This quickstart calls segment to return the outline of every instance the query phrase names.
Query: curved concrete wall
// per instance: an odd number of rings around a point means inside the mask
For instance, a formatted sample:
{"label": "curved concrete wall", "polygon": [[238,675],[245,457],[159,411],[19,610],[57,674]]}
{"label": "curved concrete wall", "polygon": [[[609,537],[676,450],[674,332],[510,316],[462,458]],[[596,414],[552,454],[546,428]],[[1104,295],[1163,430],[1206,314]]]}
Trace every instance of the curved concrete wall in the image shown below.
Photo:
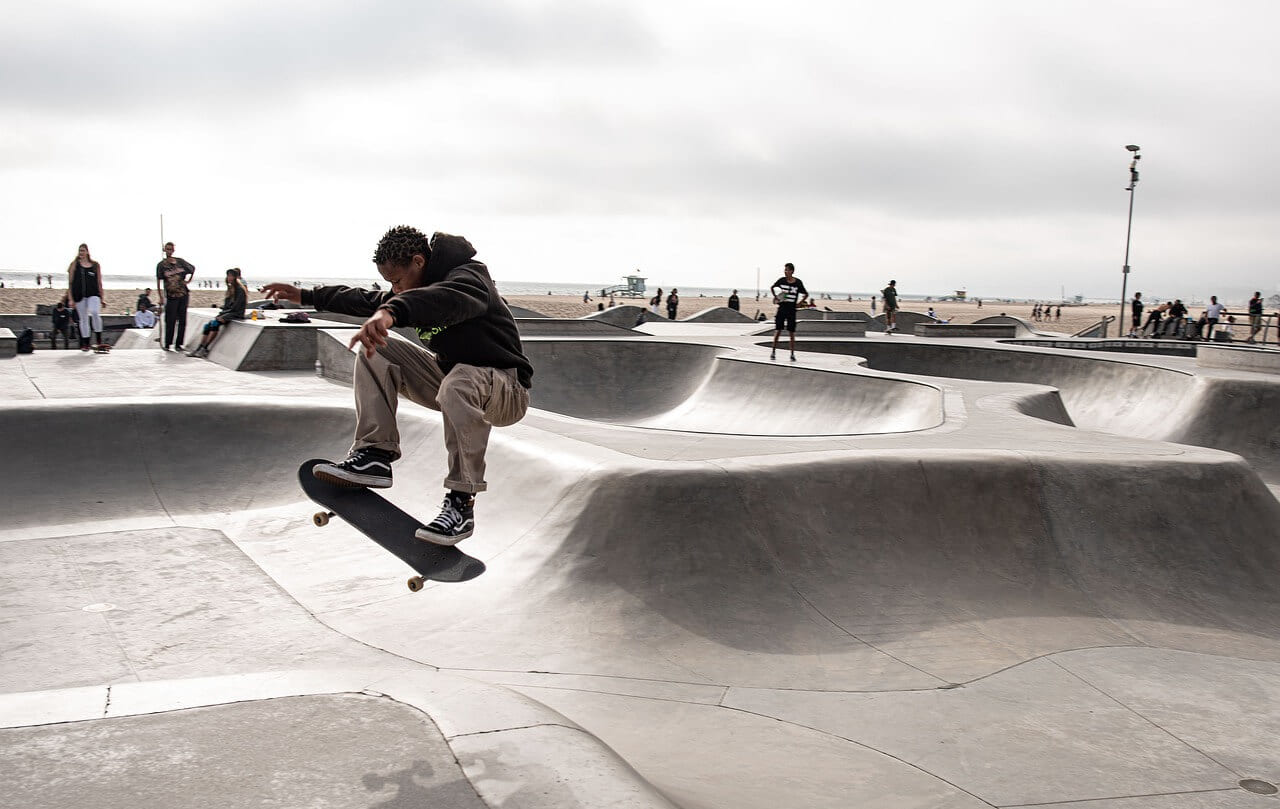
{"label": "curved concrete wall", "polygon": [[531,398],[532,406],[573,417],[654,429],[746,435],[847,435],[922,430],[941,424],[944,416],[940,389],[921,383],[723,357],[726,349],[711,346],[635,340],[619,341],[525,341],[524,348],[538,370]]}
{"label": "curved concrete wall", "polygon": [[28,404],[10,403],[0,415],[0,433],[6,445],[4,465],[0,465],[0,491],[5,492],[4,529],[184,514],[229,513],[299,500],[300,494],[293,482],[299,461],[308,457],[344,457],[351,440],[353,416],[349,407],[317,407],[295,399],[268,401],[181,400],[136,402],[39,401]]}

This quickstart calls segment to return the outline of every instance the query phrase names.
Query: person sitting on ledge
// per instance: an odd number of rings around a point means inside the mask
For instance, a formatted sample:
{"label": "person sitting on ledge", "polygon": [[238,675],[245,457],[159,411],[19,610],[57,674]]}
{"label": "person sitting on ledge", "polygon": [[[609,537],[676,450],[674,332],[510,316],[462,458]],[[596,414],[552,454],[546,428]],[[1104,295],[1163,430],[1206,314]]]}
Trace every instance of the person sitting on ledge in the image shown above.
{"label": "person sitting on ledge", "polygon": [[241,279],[241,269],[231,268],[226,271],[226,284],[227,292],[221,311],[203,327],[200,344],[187,355],[191,357],[207,358],[211,346],[216,339],[221,328],[234,320],[244,320],[248,298],[247,288]]}

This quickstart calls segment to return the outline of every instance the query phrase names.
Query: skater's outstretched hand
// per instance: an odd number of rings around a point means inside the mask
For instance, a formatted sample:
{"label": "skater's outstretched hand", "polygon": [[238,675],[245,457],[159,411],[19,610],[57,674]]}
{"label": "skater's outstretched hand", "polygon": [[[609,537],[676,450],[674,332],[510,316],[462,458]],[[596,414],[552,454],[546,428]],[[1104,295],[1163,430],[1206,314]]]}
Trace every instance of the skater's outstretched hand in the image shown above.
{"label": "skater's outstretched hand", "polygon": [[284,300],[299,304],[301,303],[301,291],[298,287],[288,284],[276,282],[263,285],[260,289],[269,299],[275,301]]}
{"label": "skater's outstretched hand", "polygon": [[353,338],[349,341],[348,348],[354,348],[357,343],[361,344],[366,357],[372,357],[378,347],[386,345],[390,328],[395,325],[393,316],[388,309],[380,309],[368,318]]}

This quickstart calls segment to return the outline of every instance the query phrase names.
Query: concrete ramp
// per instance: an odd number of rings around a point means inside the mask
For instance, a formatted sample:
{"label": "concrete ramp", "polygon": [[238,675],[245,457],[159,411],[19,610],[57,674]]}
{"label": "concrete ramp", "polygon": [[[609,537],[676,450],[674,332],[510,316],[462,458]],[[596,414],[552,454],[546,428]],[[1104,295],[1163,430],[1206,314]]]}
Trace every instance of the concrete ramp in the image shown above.
{"label": "concrete ramp", "polygon": [[528,341],[525,347],[538,372],[531,398],[532,406],[573,417],[629,426],[695,432],[785,436],[864,434],[921,430],[941,425],[943,414],[941,390],[928,385],[855,373],[814,369],[720,356],[725,351],[714,346],[630,340],[624,342],[586,341]]}

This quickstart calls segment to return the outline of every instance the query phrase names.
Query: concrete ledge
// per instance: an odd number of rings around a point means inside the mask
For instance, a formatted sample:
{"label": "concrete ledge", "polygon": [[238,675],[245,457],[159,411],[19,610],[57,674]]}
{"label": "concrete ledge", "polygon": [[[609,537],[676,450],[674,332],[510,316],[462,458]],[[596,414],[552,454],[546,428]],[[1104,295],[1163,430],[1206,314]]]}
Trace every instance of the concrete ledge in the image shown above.
{"label": "concrete ledge", "polygon": [[1198,344],[1198,350],[1196,355],[1197,365],[1201,367],[1224,368],[1275,374],[1280,374],[1280,351],[1271,349],[1239,346],[1231,346],[1207,344]]}
{"label": "concrete ledge", "polygon": [[[835,320],[797,319],[797,337],[865,337],[868,329],[868,322],[855,320]],[[768,327],[752,332],[753,336],[772,335],[775,330],[770,318]]]}
{"label": "concrete ledge", "polygon": [[605,336],[610,337],[631,336],[635,334],[630,328],[619,326],[600,320],[554,318],[516,318],[516,323],[522,337],[527,336]]}
{"label": "concrete ledge", "polygon": [[[317,344],[315,333],[320,330],[334,327],[336,323],[323,319],[325,315],[312,315],[312,323],[286,323],[278,320],[289,312],[274,310],[263,314],[260,319],[233,321],[223,327],[210,352],[209,359],[233,371],[313,370],[317,357]],[[188,349],[198,346],[203,326],[216,315],[219,310],[209,308],[189,310],[186,338]]]}
{"label": "concrete ledge", "polygon": [[1072,338],[1022,338],[1005,342],[1006,345],[1099,351],[1133,353],[1169,356],[1195,356],[1198,343],[1180,340],[1153,340],[1142,338],[1116,338],[1108,339],[1071,337]]}
{"label": "concrete ledge", "polygon": [[944,337],[951,338],[1014,338],[1017,334],[1017,326],[1012,324],[957,324],[924,323],[914,326],[914,336],[934,338]]}
{"label": "concrete ledge", "polygon": [[0,328],[0,358],[10,358],[16,356],[16,345],[17,339],[15,334],[10,328]]}

